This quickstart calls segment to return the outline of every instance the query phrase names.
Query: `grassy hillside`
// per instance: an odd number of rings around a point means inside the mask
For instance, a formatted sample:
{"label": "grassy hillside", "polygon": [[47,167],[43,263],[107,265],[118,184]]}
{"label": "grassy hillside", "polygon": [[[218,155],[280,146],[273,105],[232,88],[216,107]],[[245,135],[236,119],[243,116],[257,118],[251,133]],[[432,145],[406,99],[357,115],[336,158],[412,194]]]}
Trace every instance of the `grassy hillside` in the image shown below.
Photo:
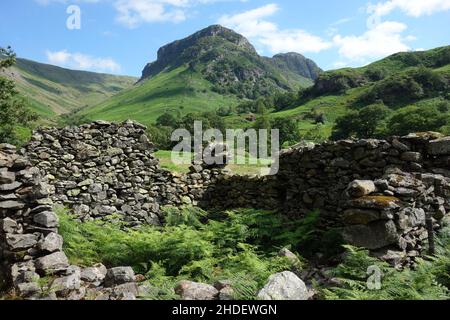
{"label": "grassy hillside", "polygon": [[[361,68],[347,68],[321,73],[314,86],[295,95],[282,104],[275,105],[268,117],[273,118],[279,117],[295,119],[303,136],[318,134],[324,139],[330,136],[338,118],[350,113],[357,115],[358,111],[369,105],[378,104],[386,106],[390,111],[390,117],[403,112],[422,110],[435,110],[450,119],[450,111],[446,106],[450,106],[450,46],[422,52],[415,52],[399,53]],[[235,123],[246,123],[247,127],[252,124],[244,120],[246,113],[229,118]],[[317,119],[319,115],[326,119],[325,124],[318,124]],[[446,126],[441,131],[449,130]]]}
{"label": "grassy hillside", "polygon": [[29,103],[32,109],[44,118],[50,118],[81,108],[98,103],[119,92],[124,89],[132,86],[137,80],[137,78],[71,70],[23,59],[17,59],[16,65],[3,72],[9,77],[15,80],[17,90]]}
{"label": "grassy hillside", "polygon": [[85,116],[90,119],[121,120],[130,118],[138,121],[144,124],[153,124],[158,117],[166,112],[177,114],[186,114],[192,112],[201,112],[207,110],[214,110],[220,107],[229,107],[238,104],[238,98],[232,95],[222,95],[212,91],[211,88],[212,84],[205,80],[197,73],[192,71],[186,66],[182,66],[168,72],[161,73],[150,80],[142,82],[131,89],[122,92],[107,100],[95,106],[86,108],[80,111],[78,115]]}
{"label": "grassy hillside", "polygon": [[311,86],[314,80],[321,71],[314,62],[298,54],[292,53],[271,58],[261,57],[247,39],[231,30],[218,26],[210,26],[186,38],[167,44],[159,49],[157,60],[146,65],[139,83],[131,89],[124,91],[97,105],[85,108],[75,115],[91,119],[122,120],[130,118],[146,124],[154,124],[156,119],[166,112],[177,116],[207,111],[214,111],[221,107],[229,109],[244,101],[249,101],[262,97],[269,96],[277,92],[285,92]]}

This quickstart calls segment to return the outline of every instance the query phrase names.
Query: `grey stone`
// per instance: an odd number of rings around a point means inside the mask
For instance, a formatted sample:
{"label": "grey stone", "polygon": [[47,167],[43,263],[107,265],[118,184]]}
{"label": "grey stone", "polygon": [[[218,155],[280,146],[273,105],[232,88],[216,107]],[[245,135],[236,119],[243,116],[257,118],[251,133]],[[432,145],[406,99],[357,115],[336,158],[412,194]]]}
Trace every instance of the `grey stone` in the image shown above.
{"label": "grey stone", "polygon": [[354,180],[354,181],[350,183],[347,189],[348,194],[352,197],[356,198],[368,195],[376,191],[376,187],[373,181],[369,180]]}
{"label": "grey stone", "polygon": [[66,255],[62,252],[56,252],[37,259],[35,263],[37,270],[45,274],[50,274],[61,271],[65,271],[69,267],[69,263]]}
{"label": "grey stone", "polygon": [[36,235],[32,234],[6,234],[6,242],[10,249],[13,250],[22,250],[30,248],[36,245],[37,243],[38,238]]}
{"label": "grey stone", "polygon": [[50,211],[46,211],[39,213],[34,216],[33,219],[34,222],[39,225],[48,228],[53,228],[58,227],[59,223],[59,220],[55,213],[54,213]]}
{"label": "grey stone", "polygon": [[29,297],[34,295],[38,295],[41,291],[40,287],[39,286],[36,282],[30,282],[28,283],[19,283],[17,286],[18,294],[22,297],[28,298]]}
{"label": "grey stone", "polygon": [[263,300],[308,300],[309,296],[308,290],[304,282],[292,272],[287,271],[279,273],[271,275],[267,283],[264,287],[258,294],[258,299]]}
{"label": "grey stone", "polygon": [[411,162],[420,162],[422,159],[422,155],[418,152],[405,152],[401,154],[401,160]]}
{"label": "grey stone", "polygon": [[219,292],[217,289],[210,285],[202,283],[198,283],[190,281],[182,281],[175,287],[175,292],[180,296],[182,300],[217,300]]}
{"label": "grey stone", "polygon": [[23,184],[20,182],[16,181],[9,184],[0,184],[0,191],[10,191],[18,189]]}
{"label": "grey stone", "polygon": [[343,237],[345,241],[352,245],[359,247],[363,247],[369,249],[377,249],[385,247],[394,244],[398,242],[399,237],[395,223],[390,220],[388,221],[379,221],[371,223],[367,225],[358,225],[348,226],[344,228],[343,233]]}
{"label": "grey stone", "polygon": [[3,218],[5,219],[1,219],[0,222],[1,230],[5,233],[15,233],[19,227],[17,222],[14,220],[10,218]]}
{"label": "grey stone", "polygon": [[0,204],[0,209],[15,210],[22,209],[25,205],[24,203],[17,201],[9,200],[7,201],[1,201]]}
{"label": "grey stone", "polygon": [[15,175],[13,172],[5,171],[0,171],[0,184],[10,184],[14,182],[15,180]]}
{"label": "grey stone", "polygon": [[56,278],[52,283],[51,289],[57,294],[57,296],[67,297],[70,293],[71,291],[80,289],[81,285],[80,271],[79,268],[75,268],[74,272],[73,272],[69,275],[64,277]]}
{"label": "grey stone", "polygon": [[51,232],[41,241],[39,242],[38,247],[40,250],[45,251],[51,253],[62,250],[63,242],[63,238],[59,234],[52,232]]}
{"label": "grey stone", "polygon": [[105,278],[107,273],[107,268],[102,264],[97,264],[92,267],[89,267],[82,269],[81,274],[81,278],[83,281],[100,284]]}
{"label": "grey stone", "polygon": [[133,269],[130,267],[116,267],[108,270],[106,276],[104,280],[105,286],[110,287],[126,283],[133,282],[135,281],[135,275]]}
{"label": "grey stone", "polygon": [[430,141],[428,145],[428,152],[432,155],[450,155],[450,137],[444,137],[446,138],[442,138]]}

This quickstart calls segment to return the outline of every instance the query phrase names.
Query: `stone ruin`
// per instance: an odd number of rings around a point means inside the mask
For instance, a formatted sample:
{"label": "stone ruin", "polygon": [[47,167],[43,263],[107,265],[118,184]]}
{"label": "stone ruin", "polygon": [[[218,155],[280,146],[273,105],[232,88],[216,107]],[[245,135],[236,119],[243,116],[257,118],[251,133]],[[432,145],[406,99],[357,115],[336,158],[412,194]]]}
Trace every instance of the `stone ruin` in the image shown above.
{"label": "stone ruin", "polygon": [[58,219],[52,210],[55,203],[68,207],[83,221],[107,218],[112,215],[133,227],[143,224],[164,224],[161,206],[197,205],[206,209],[216,208],[225,209],[244,207],[276,210],[294,219],[299,219],[312,210],[320,210],[321,228],[338,228],[347,243],[367,248],[374,254],[395,265],[406,265],[425,252],[429,230],[438,230],[449,217],[450,207],[450,138],[433,133],[414,134],[404,137],[393,137],[386,140],[347,140],[316,145],[304,145],[281,152],[280,171],[276,176],[234,176],[221,169],[197,164],[192,166],[189,174],[176,174],[160,168],[158,160],[153,155],[153,146],[145,133],[145,126],[129,121],[120,124],[98,121],[91,124],[64,128],[41,128],[35,131],[30,142],[18,153],[13,146],[0,145],[0,250],[2,279],[7,279],[5,286],[14,288],[17,295],[33,298],[44,289],[37,285],[36,279],[51,274],[54,298],[75,299],[91,296],[101,299],[120,299],[138,295],[141,290],[129,268],[115,268],[108,270],[100,265],[89,268],[70,266],[62,250],[63,239],[57,233]]}

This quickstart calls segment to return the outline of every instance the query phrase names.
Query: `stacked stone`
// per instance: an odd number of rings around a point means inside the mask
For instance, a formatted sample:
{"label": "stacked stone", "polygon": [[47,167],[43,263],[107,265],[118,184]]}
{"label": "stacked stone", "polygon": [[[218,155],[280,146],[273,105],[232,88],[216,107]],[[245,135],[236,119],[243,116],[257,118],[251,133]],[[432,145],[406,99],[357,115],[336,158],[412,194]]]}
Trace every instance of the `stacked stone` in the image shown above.
{"label": "stacked stone", "polygon": [[391,260],[396,264],[418,255],[422,250],[422,243],[428,236],[425,226],[425,217],[430,214],[435,228],[440,227],[445,216],[450,210],[450,139],[442,137],[434,133],[424,133],[392,138],[385,140],[347,140],[291,149],[283,154],[280,161],[279,188],[284,189],[285,197],[283,207],[292,216],[302,215],[314,209],[321,210],[323,227],[344,227],[344,238],[351,244],[375,250],[387,260]]}
{"label": "stacked stone", "polygon": [[0,147],[0,254],[2,263],[3,277],[6,281],[6,287],[13,287],[19,296],[26,297],[34,295],[42,289],[38,285],[39,277],[51,274],[58,275],[68,272],[69,263],[62,250],[63,240],[58,233],[58,218],[52,210],[52,202],[48,199],[49,187],[41,178],[38,169],[30,166],[26,159],[16,154],[14,146],[3,144]]}
{"label": "stacked stone", "polygon": [[162,188],[170,181],[170,177],[159,168],[159,162],[152,153],[153,147],[145,133],[146,128],[138,123],[128,121],[118,124],[101,121],[97,121],[89,124],[76,127],[56,128],[41,128],[35,131],[30,141],[26,147],[26,154],[36,166],[47,174],[49,181],[55,188],[54,201],[74,209],[81,221],[96,219],[103,219],[115,215],[130,226],[136,226],[142,223],[160,225],[160,212],[159,203],[164,202]]}

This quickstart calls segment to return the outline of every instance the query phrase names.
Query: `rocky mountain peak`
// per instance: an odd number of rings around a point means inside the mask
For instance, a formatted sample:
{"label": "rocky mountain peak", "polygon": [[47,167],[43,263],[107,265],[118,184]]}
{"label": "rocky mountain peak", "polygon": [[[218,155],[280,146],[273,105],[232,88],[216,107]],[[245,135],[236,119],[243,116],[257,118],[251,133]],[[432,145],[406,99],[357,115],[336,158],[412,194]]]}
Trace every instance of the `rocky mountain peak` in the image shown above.
{"label": "rocky mountain peak", "polygon": [[319,77],[318,76],[322,71],[315,62],[305,57],[301,54],[294,52],[289,52],[287,53],[283,53],[275,55],[272,59],[276,64],[280,67],[284,66],[293,71],[305,77],[315,80]]}

